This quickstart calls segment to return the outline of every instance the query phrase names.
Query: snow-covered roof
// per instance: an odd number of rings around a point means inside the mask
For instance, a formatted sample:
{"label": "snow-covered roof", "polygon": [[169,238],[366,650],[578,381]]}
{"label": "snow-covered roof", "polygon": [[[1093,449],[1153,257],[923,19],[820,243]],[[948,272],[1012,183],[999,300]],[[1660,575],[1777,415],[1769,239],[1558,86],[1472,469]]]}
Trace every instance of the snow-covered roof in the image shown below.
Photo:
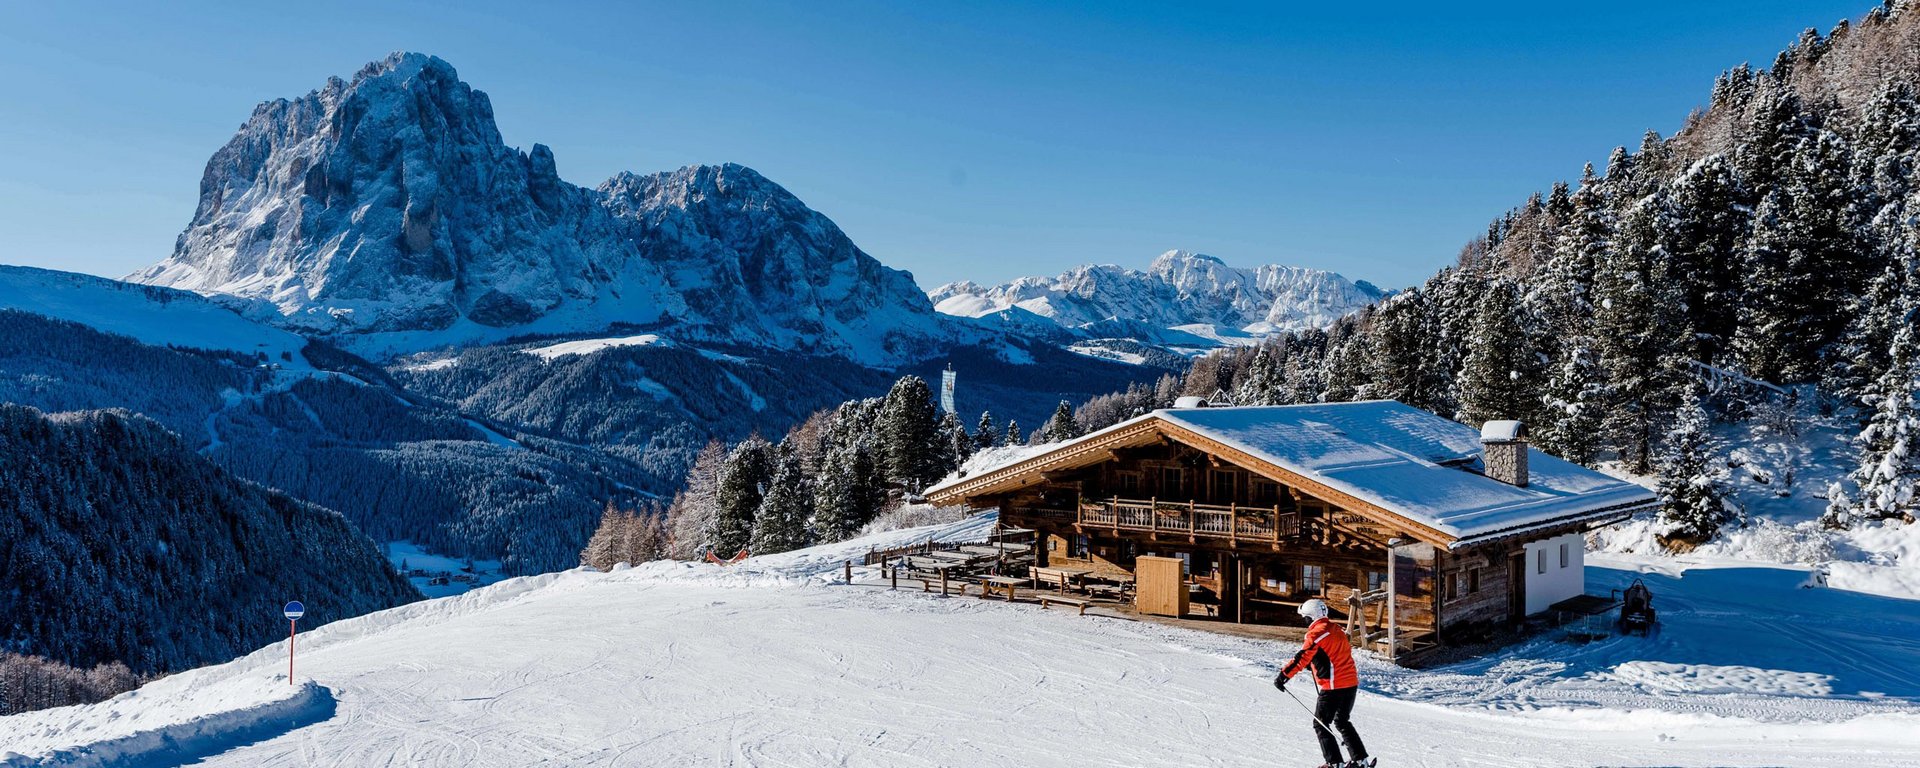
{"label": "snow-covered roof", "polygon": [[1657,503],[1655,495],[1643,488],[1529,448],[1529,486],[1518,488],[1479,473],[1480,430],[1392,400],[1347,403],[1159,410],[1057,446],[1041,455],[1023,457],[944,481],[927,491],[930,496],[955,498],[980,493],[1009,475],[1062,466],[1061,458],[1082,465],[1104,459],[1084,449],[1155,425],[1171,438],[1212,441],[1252,459],[1253,471],[1279,470],[1313,482],[1446,537],[1456,546],[1480,539],[1609,514]]}

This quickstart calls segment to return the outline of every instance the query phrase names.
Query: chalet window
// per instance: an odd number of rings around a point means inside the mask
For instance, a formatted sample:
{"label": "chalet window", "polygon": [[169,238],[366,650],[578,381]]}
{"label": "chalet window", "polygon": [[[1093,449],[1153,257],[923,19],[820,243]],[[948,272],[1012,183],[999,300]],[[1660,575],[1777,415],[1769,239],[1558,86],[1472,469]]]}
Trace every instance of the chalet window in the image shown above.
{"label": "chalet window", "polygon": [[1477,593],[1480,589],[1481,568],[1476,567],[1468,570],[1469,588],[1469,593]]}
{"label": "chalet window", "polygon": [[1387,582],[1385,573],[1380,571],[1368,571],[1366,575],[1366,591],[1371,592],[1380,590],[1384,588]]}
{"label": "chalet window", "polygon": [[1183,576],[1192,574],[1192,557],[1191,553],[1182,552],[1175,555],[1182,561],[1182,572]]}
{"label": "chalet window", "polygon": [[1453,573],[1447,575],[1446,582],[1446,598],[1450,600],[1459,598],[1463,595],[1464,589],[1464,574],[1458,573]]}
{"label": "chalet window", "polygon": [[1300,570],[1300,587],[1305,593],[1314,594],[1320,593],[1323,588],[1323,582],[1324,570],[1322,566],[1312,565],[1301,565]]}
{"label": "chalet window", "polygon": [[1122,471],[1117,473],[1117,481],[1118,489],[1124,494],[1131,496],[1137,496],[1141,487],[1141,473],[1132,471]]}
{"label": "chalet window", "polygon": [[1070,540],[1070,544],[1068,557],[1084,559],[1088,557],[1089,544],[1090,544],[1088,537],[1083,535],[1075,535]]}
{"label": "chalet window", "polygon": [[1177,468],[1162,468],[1160,493],[1164,496],[1181,496],[1184,483],[1184,470]]}
{"label": "chalet window", "polygon": [[1559,550],[1560,568],[1564,569],[1569,567],[1569,545],[1563,542],[1559,546]]}
{"label": "chalet window", "polygon": [[1545,549],[1537,550],[1537,574],[1545,574],[1547,571],[1547,555]]}
{"label": "chalet window", "polygon": [[1258,505],[1272,505],[1277,503],[1279,498],[1278,485],[1270,480],[1256,477],[1249,480],[1249,491],[1250,503]]}
{"label": "chalet window", "polygon": [[1213,498],[1214,502],[1227,502],[1236,499],[1235,487],[1236,472],[1216,470],[1211,473]]}
{"label": "chalet window", "polygon": [[1124,562],[1129,561],[1134,561],[1137,557],[1137,543],[1129,539],[1125,539],[1119,542],[1118,549],[1118,555],[1120,560]]}

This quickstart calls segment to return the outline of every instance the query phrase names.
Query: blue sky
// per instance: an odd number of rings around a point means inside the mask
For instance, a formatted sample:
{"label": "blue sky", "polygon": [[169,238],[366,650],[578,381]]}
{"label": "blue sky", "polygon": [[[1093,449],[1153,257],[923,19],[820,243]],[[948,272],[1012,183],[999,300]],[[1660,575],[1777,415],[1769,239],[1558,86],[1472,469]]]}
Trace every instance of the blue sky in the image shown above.
{"label": "blue sky", "polygon": [[552,146],[563,178],[589,187],[620,170],[649,171],[730,160],[755,167],[837,221],[864,249],[930,287],[955,278],[994,281],[1094,262],[1139,266],[1170,247],[1210,252],[1234,264],[1283,263],[1331,269],[1392,287],[1416,282],[1442,266],[1495,215],[1652,128],[1668,134],[1704,99],[1717,72],[1746,60],[1763,66],[1802,29],[1861,15],[1873,0],[1626,0],[1610,3],[1307,3],[697,2],[596,4],[468,3],[0,3],[0,261],[119,276],[166,256],[193,211],[203,164],[261,100],[300,95],[395,49],[436,53],[491,98],[508,144]]}

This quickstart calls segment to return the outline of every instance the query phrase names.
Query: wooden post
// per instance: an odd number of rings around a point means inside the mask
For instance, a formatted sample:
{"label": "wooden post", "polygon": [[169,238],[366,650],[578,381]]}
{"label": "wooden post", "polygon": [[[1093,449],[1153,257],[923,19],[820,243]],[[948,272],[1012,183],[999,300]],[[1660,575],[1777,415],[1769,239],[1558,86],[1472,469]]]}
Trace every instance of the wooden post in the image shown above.
{"label": "wooden post", "polygon": [[943,598],[948,595],[948,576],[949,568],[939,568],[940,575],[941,593]]}
{"label": "wooden post", "polygon": [[891,584],[890,589],[897,590],[898,588],[898,566],[896,563],[889,571]]}
{"label": "wooden post", "polygon": [[844,570],[844,582],[850,585],[852,581],[851,566],[851,561],[849,560],[843,562]]}
{"label": "wooden post", "polygon": [[1390,543],[1388,550],[1389,560],[1388,565],[1386,605],[1387,617],[1388,659],[1397,663],[1397,564],[1396,547]]}

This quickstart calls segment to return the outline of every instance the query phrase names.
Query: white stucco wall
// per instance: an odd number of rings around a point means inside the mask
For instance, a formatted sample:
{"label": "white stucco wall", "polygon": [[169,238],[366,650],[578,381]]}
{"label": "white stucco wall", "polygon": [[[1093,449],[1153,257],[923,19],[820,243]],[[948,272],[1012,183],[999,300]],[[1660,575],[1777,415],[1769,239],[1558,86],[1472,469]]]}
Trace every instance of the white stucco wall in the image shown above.
{"label": "white stucco wall", "polygon": [[[1525,585],[1525,612],[1530,615],[1546,610],[1552,604],[1583,593],[1585,538],[1576,532],[1525,544],[1526,558]],[[1562,566],[1561,555],[1563,544],[1566,552],[1566,565]],[[1544,556],[1544,572],[1541,568]]]}

